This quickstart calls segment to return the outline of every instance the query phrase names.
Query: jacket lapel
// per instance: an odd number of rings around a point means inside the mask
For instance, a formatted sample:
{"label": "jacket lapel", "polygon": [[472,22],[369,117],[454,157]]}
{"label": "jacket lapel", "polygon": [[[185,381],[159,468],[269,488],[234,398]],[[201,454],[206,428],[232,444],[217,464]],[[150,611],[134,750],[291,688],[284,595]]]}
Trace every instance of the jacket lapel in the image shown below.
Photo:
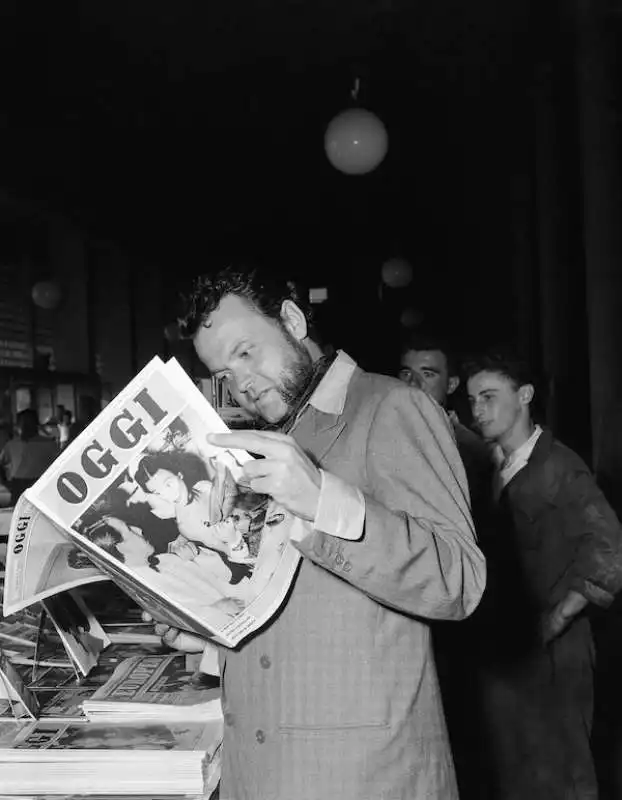
{"label": "jacket lapel", "polygon": [[321,464],[326,456],[337,440],[346,426],[344,419],[341,415],[321,412],[309,405],[305,410],[290,433],[305,451],[316,463]]}
{"label": "jacket lapel", "polygon": [[[527,463],[509,482],[504,489],[513,500],[517,503],[517,498],[527,496],[532,498],[528,504],[530,506],[544,500],[547,494],[547,486],[542,473],[542,469],[550,452],[553,439],[552,434],[548,429],[544,429],[537,442]],[[538,491],[533,492],[534,480]]]}

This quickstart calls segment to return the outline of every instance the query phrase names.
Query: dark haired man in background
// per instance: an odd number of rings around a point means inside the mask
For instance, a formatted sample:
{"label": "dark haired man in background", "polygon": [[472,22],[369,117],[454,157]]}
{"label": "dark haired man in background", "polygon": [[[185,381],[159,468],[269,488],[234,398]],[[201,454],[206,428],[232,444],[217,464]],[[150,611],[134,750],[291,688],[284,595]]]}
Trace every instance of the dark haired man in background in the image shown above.
{"label": "dark haired man in background", "polygon": [[[455,800],[457,795],[426,619],[461,619],[473,611],[483,591],[486,567],[474,539],[463,468],[447,423],[427,394],[387,377],[363,373],[344,352],[326,360],[310,336],[305,304],[288,286],[262,279],[258,273],[227,270],[197,282],[183,326],[212,375],[225,378],[236,401],[272,429],[211,436],[212,443],[248,450],[264,457],[245,465],[245,477],[254,491],[267,494],[308,523],[308,533],[294,543],[304,557],[289,597],[277,618],[238,649],[221,653],[225,734],[221,800],[414,800]],[[173,642],[176,633],[168,631],[164,641]]]}
{"label": "dark haired man in background", "polygon": [[589,603],[606,608],[622,586],[622,532],[618,521],[581,458],[534,423],[530,408],[534,395],[534,383],[525,364],[502,354],[489,354],[473,360],[465,369],[473,416],[485,439],[498,447],[499,465],[496,477],[497,513],[488,535],[482,531],[481,542],[489,563],[489,580],[484,599],[472,622],[481,624],[482,710],[490,746],[495,798],[502,800],[597,800],[597,788],[590,748],[593,698],[593,650],[589,619],[585,613]]}
{"label": "dark haired man in background", "polygon": [[448,408],[448,401],[458,388],[460,383],[458,364],[451,345],[445,338],[438,335],[417,332],[411,335],[402,346],[398,378],[409,385],[419,385],[429,393],[447,412],[453,427],[458,449],[466,470],[476,525],[480,514],[483,514],[488,504],[492,474],[492,463],[490,449],[480,436],[461,422],[456,411]]}

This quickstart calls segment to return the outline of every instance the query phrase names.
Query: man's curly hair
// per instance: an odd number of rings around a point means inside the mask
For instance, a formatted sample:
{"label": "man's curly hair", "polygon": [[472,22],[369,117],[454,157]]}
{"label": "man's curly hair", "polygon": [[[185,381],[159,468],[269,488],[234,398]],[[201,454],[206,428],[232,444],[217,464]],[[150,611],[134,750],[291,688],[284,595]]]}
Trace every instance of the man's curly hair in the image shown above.
{"label": "man's curly hair", "polygon": [[182,298],[182,313],[178,320],[180,334],[185,338],[192,338],[209,317],[211,313],[217,309],[222,299],[228,295],[234,295],[246,301],[267,317],[280,321],[282,304],[286,300],[292,300],[304,313],[309,323],[312,321],[312,310],[306,293],[293,281],[284,279],[264,271],[257,267],[241,267],[227,266],[214,274],[203,275],[196,279],[190,292]]}

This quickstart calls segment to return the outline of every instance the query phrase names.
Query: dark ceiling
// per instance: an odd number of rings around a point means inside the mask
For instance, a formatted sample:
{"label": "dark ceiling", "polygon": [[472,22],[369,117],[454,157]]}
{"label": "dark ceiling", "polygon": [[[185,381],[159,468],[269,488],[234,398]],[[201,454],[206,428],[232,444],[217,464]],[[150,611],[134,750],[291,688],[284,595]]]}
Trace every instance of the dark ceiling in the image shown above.
{"label": "dark ceiling", "polygon": [[[4,0],[0,8],[0,63],[4,77],[0,113],[5,133],[3,181],[7,188],[50,209],[67,211],[97,234],[119,242],[150,258],[194,257],[207,249],[268,250],[277,242],[284,251],[311,250],[317,258],[326,249],[358,241],[361,250],[399,248],[418,226],[418,237],[446,238],[448,219],[453,226],[463,206],[465,162],[502,148],[499,137],[529,80],[532,25],[529,0],[306,0],[247,0],[212,3],[183,0],[91,0],[54,3]],[[389,156],[375,174],[352,178],[337,173],[325,160],[322,134],[331,117],[348,105],[355,76],[361,79],[360,101],[383,118],[390,135]],[[370,241],[369,228],[380,232]],[[538,4],[541,29],[543,2]]]}

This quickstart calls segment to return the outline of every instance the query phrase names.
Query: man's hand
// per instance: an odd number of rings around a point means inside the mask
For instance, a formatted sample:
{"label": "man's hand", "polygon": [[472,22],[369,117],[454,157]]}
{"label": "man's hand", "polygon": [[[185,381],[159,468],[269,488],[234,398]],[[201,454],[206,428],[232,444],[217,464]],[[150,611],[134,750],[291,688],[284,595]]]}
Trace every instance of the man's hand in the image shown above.
{"label": "man's hand", "polygon": [[269,495],[294,515],[308,521],[313,521],[316,515],[321,485],[321,475],[319,469],[300,448],[293,438],[280,433],[253,431],[236,431],[231,433],[212,434],[207,437],[210,444],[233,449],[242,449],[264,457],[245,463],[243,470],[243,479],[254,492]]}
{"label": "man's hand", "polygon": [[562,601],[561,601],[543,618],[541,633],[543,643],[547,644],[563,632],[569,624],[587,605],[588,601],[583,595],[571,589]]}
{"label": "man's hand", "polygon": [[[196,635],[184,632],[178,629],[163,623],[155,622],[154,629],[155,633],[162,638],[163,643],[172,648],[183,652],[192,653],[199,653],[203,651],[208,640]],[[142,620],[146,622],[154,621],[153,617],[146,612],[142,612]]]}

